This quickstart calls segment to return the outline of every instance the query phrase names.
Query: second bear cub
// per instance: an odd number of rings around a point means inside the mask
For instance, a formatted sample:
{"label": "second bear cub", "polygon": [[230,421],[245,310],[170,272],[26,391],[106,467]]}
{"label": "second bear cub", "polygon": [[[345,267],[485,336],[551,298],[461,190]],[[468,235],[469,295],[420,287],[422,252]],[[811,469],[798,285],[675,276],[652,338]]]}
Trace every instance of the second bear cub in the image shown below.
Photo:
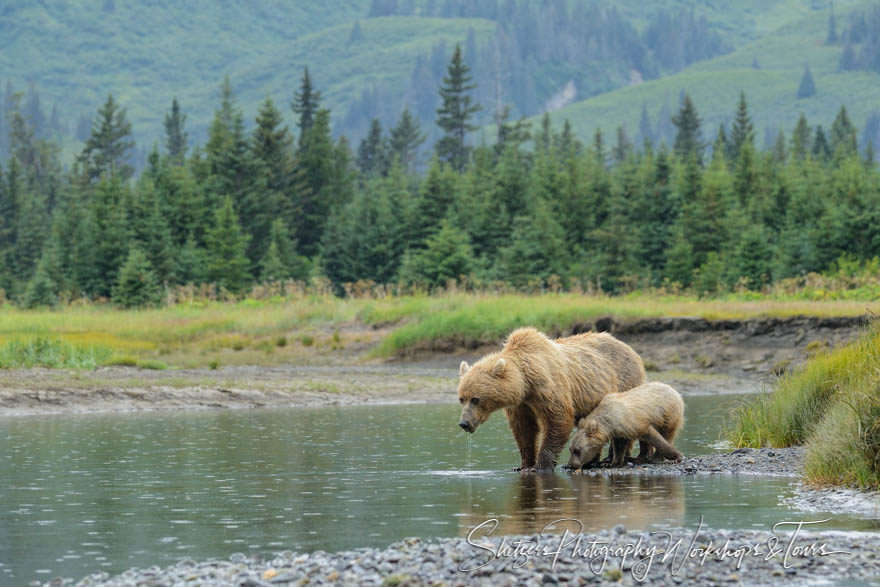
{"label": "second bear cub", "polygon": [[611,441],[612,467],[619,467],[624,464],[628,450],[634,440],[639,440],[642,447],[641,454],[657,462],[665,459],[680,461],[683,455],[671,445],[684,422],[684,405],[680,394],[670,386],[657,382],[648,382],[624,393],[615,393],[605,396],[591,413],[580,420],[575,435],[570,444],[569,468],[576,469],[597,464],[603,446]]}

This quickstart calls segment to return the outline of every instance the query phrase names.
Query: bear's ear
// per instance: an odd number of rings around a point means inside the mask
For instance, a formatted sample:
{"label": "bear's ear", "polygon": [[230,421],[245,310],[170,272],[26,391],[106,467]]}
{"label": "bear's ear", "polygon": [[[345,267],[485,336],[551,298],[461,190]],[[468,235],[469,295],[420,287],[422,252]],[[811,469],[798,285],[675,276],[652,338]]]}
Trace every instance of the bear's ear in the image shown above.
{"label": "bear's ear", "polygon": [[491,373],[494,377],[500,377],[503,373],[506,365],[506,361],[501,357],[495,364],[492,368]]}
{"label": "bear's ear", "polygon": [[459,372],[460,376],[463,376],[470,368],[469,364],[465,361],[461,361]]}

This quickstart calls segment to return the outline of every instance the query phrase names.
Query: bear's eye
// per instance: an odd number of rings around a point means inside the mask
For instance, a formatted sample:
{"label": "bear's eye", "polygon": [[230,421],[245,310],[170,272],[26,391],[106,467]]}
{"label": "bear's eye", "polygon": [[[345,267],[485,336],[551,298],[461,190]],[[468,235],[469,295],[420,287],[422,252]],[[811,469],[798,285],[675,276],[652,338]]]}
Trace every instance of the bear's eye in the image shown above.
{"label": "bear's eye", "polygon": [[579,457],[581,452],[580,449],[576,448],[571,451],[574,456]]}
{"label": "bear's eye", "polygon": [[475,406],[479,404],[479,398],[475,397],[470,400],[470,403]]}
{"label": "bear's eye", "polygon": [[465,399],[463,398],[459,398],[460,403],[463,404],[465,403]]}

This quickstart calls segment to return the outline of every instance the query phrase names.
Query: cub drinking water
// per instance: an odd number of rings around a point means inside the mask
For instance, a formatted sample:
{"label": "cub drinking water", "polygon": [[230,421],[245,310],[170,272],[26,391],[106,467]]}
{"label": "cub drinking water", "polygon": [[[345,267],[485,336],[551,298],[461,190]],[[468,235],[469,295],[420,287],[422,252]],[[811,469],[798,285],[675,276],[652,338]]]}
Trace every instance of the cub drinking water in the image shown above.
{"label": "cub drinking water", "polygon": [[597,464],[601,451],[605,444],[612,442],[612,467],[619,467],[624,464],[629,448],[634,440],[639,440],[642,447],[639,460],[660,462],[664,459],[680,461],[683,455],[671,445],[684,422],[684,405],[680,394],[670,386],[657,382],[649,382],[622,393],[606,394],[593,411],[579,421],[576,433],[570,444],[569,468],[576,469]]}

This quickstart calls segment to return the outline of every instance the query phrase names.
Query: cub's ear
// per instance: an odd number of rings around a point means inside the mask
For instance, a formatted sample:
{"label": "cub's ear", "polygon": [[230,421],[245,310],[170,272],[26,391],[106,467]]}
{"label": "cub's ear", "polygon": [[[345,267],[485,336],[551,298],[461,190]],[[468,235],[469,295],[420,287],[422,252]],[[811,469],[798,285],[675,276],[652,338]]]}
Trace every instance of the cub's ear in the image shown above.
{"label": "cub's ear", "polygon": [[502,375],[506,366],[506,361],[501,357],[495,364],[492,368],[491,373],[493,376],[498,377]]}
{"label": "cub's ear", "polygon": [[589,435],[596,434],[599,430],[598,424],[595,420],[586,418],[582,418],[577,427]]}
{"label": "cub's ear", "polygon": [[470,368],[469,364],[465,361],[461,361],[459,372],[460,376],[463,376]]}

